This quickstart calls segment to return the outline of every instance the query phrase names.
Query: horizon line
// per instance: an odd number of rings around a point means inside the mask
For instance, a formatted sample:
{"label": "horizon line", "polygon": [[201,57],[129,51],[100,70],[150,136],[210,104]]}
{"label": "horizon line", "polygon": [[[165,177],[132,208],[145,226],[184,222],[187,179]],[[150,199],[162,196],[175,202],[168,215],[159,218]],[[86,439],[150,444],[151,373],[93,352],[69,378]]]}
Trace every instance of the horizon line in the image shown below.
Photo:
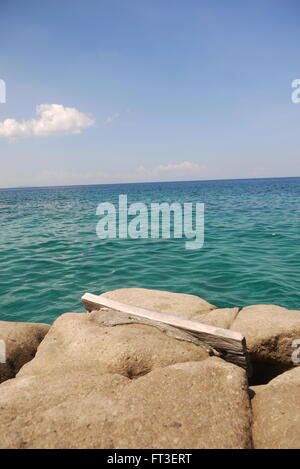
{"label": "horizon line", "polygon": [[179,180],[169,181],[147,181],[127,182],[103,183],[81,184],[66,184],[62,185],[30,186],[22,186],[4,187],[0,187],[0,191],[5,190],[35,189],[39,189],[46,188],[44,189],[57,188],[85,187],[97,186],[118,185],[143,184],[151,184],[174,183],[201,182],[229,181],[257,180],[274,179],[299,179],[300,176],[278,176],[272,177],[268,177],[234,178],[230,178],[204,179]]}

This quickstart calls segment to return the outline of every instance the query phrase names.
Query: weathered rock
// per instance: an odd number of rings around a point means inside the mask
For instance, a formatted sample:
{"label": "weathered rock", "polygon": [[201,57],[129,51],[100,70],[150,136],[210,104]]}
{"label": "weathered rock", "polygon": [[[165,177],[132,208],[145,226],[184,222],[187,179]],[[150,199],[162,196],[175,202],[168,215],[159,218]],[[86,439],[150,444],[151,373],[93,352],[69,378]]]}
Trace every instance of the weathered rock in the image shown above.
{"label": "weathered rock", "polygon": [[214,357],[200,362],[181,363],[157,369],[142,377],[132,380],[118,374],[100,374],[89,369],[79,374],[74,370],[70,373],[43,374],[19,377],[0,385],[0,447],[7,448],[247,448],[251,447],[250,422],[250,409],[245,374],[242,369]]}
{"label": "weathered rock", "polygon": [[260,392],[265,389],[267,385],[257,385],[249,387],[249,391],[251,399],[259,392]]}
{"label": "weathered rock", "polygon": [[101,311],[89,313],[68,313],[61,316],[54,322],[47,336],[39,348],[35,360],[24,366],[20,372],[21,376],[40,373],[51,373],[76,371],[80,373],[89,369],[102,373],[118,373],[131,378],[145,374],[155,368],[181,362],[202,360],[207,358],[208,354],[203,348],[188,342],[169,337],[165,333],[153,326],[138,324],[131,324],[119,325],[111,327],[103,326],[98,319],[101,315]]}
{"label": "weathered rock", "polygon": [[192,318],[196,315],[205,313],[216,308],[200,297],[188,294],[175,293],[164,291],[139,288],[124,288],[110,291],[100,295],[119,302],[144,308],[182,316],[188,318]]}
{"label": "weathered rock", "polygon": [[215,309],[206,313],[198,315],[193,316],[193,320],[197,320],[201,323],[225,329],[229,329],[233,323],[239,311],[239,308],[221,308],[219,309]]}
{"label": "weathered rock", "polygon": [[0,383],[8,379],[13,378],[23,365],[31,360],[35,355],[38,346],[48,331],[50,327],[48,324],[16,322],[0,321],[0,339],[4,341],[6,351],[6,363],[0,363]]}
{"label": "weathered rock", "polygon": [[300,366],[293,366],[295,367],[286,372],[281,374],[272,380],[267,386],[272,386],[284,384],[300,384]]}
{"label": "weathered rock", "polygon": [[298,367],[286,372],[274,379],[266,385],[253,388],[255,395],[252,400],[253,414],[254,421],[253,426],[253,439],[255,448],[276,449],[300,449],[300,412],[299,408],[300,396],[300,367]]}
{"label": "weathered rock", "polygon": [[101,308],[101,314],[99,314],[99,310],[91,311],[91,318],[97,323],[101,325],[110,327],[119,325],[130,324],[136,324],[152,326],[162,331],[167,335],[178,340],[184,341],[198,345],[210,354],[208,355],[215,355],[215,350],[209,345],[195,335],[189,332],[167,324],[144,317],[139,317],[108,308]]}
{"label": "weathered rock", "polygon": [[252,384],[261,384],[266,383],[275,376],[287,370],[293,366],[292,358],[292,354],[294,350],[292,346],[293,340],[300,337],[300,311],[289,310],[273,305],[255,305],[244,308],[239,312],[230,329],[241,332],[246,338],[247,346],[249,350],[254,372],[252,380]]}

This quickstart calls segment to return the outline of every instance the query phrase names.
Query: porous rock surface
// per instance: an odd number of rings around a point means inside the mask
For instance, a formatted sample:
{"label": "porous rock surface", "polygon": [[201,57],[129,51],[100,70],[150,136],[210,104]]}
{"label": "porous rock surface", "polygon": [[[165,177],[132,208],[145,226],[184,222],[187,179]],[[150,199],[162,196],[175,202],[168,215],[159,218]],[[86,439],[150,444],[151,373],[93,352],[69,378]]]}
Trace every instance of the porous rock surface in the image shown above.
{"label": "porous rock surface", "polygon": [[[293,341],[300,338],[300,313],[273,305],[255,305],[244,308],[228,308],[218,309],[197,296],[132,288],[108,292],[103,295],[120,302],[177,315],[217,327],[238,331],[245,335],[254,370],[254,386],[249,389],[245,370],[218,358],[209,356],[207,350],[188,341],[176,338],[153,325],[138,323],[103,322],[103,310],[89,313],[68,313],[59,317],[50,328],[46,325],[28,325],[32,335],[32,350],[20,360],[14,358],[14,369],[8,377],[12,377],[20,370],[15,379],[10,379],[0,385],[0,447],[5,448],[249,448],[300,448],[300,367],[295,367],[292,361]],[[5,329],[16,336],[18,328],[0,324],[0,332]]]}
{"label": "porous rock surface", "polygon": [[300,395],[300,367],[295,367],[294,369],[287,371],[275,378],[266,385],[253,388],[255,395],[252,400],[253,414],[253,438],[255,448],[274,449],[300,449],[300,413],[299,409]]}
{"label": "porous rock surface", "polygon": [[147,309],[173,314],[190,319],[197,315],[202,314],[215,309],[215,307],[203,299],[197,296],[188,294],[176,293],[165,291],[155,290],[140,288],[124,288],[106,292],[99,296],[101,296],[123,303],[140,307]]}
{"label": "porous rock surface", "polygon": [[246,338],[247,346],[249,350],[254,372],[253,380],[254,384],[265,382],[266,383],[275,376],[293,367],[292,354],[294,350],[293,345],[293,341],[300,338],[300,311],[290,310],[274,305],[253,305],[244,308],[239,312],[230,328],[231,329],[242,333]]}
{"label": "porous rock surface", "polygon": [[155,369],[143,376],[136,379],[130,379],[118,373],[99,373],[95,370],[88,369],[79,373],[74,370],[20,376],[1,385],[0,390],[0,447],[5,448],[247,448],[251,447],[251,413],[244,370],[234,365],[227,363],[216,357],[212,357],[202,361],[179,363]]}
{"label": "porous rock surface", "polygon": [[192,361],[199,361],[205,359],[210,355],[202,348],[189,342],[173,339],[155,327],[141,324],[128,324],[111,327],[105,327],[97,320],[101,314],[100,310],[90,313],[67,313],[60,316],[53,324],[46,338],[41,344],[34,360],[23,367],[19,373],[20,376],[44,373],[54,373],[68,371],[75,371],[79,373],[90,371],[94,371],[98,373],[117,373],[131,378],[145,374],[155,368],[165,366],[179,362]]}

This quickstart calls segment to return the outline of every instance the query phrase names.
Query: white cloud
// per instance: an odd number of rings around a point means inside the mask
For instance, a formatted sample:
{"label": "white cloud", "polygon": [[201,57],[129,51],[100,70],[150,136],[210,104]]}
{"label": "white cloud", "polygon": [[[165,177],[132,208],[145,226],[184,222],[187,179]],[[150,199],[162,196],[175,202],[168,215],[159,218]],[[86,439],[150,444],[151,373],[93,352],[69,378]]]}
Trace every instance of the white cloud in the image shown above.
{"label": "white cloud", "polygon": [[207,166],[187,161],[185,161],[178,163],[172,163],[164,165],[162,164],[151,168],[143,166],[136,168],[135,173],[138,177],[157,178],[170,178],[177,178],[179,177],[190,178],[191,176],[196,177],[202,177],[208,170]]}
{"label": "white cloud", "polygon": [[0,136],[9,138],[14,140],[15,139],[36,136],[66,135],[69,134],[79,134],[84,129],[94,124],[94,120],[84,113],[77,110],[76,108],[66,107],[60,104],[41,104],[36,107],[37,118],[25,121],[19,121],[9,118],[0,123]]}
{"label": "white cloud", "polygon": [[202,170],[206,169],[206,165],[201,165],[187,161],[184,161],[184,162],[173,164],[161,165],[157,166],[156,170],[160,172],[181,171],[187,171]]}

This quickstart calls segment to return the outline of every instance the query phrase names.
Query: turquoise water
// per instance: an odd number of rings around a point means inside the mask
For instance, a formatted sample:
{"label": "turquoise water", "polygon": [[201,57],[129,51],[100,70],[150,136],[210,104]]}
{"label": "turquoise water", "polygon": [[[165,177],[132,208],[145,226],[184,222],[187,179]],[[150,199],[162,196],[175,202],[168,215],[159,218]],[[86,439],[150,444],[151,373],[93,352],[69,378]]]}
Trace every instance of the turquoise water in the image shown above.
{"label": "turquoise water", "polygon": [[[117,288],[135,286],[195,294],[220,307],[242,306],[257,303],[273,303],[289,308],[300,309],[300,248],[299,239],[300,217],[300,178],[185,182],[18,189],[0,190],[0,256],[1,261],[0,280],[0,320],[52,322],[58,315],[68,311],[84,311],[79,300],[84,292],[98,293]],[[205,202],[205,246],[199,250],[186,250],[182,239],[160,240],[147,239],[131,240],[99,240],[95,231],[98,218],[95,207],[101,202],[108,201],[117,204],[119,194],[128,194],[128,202]]]}

